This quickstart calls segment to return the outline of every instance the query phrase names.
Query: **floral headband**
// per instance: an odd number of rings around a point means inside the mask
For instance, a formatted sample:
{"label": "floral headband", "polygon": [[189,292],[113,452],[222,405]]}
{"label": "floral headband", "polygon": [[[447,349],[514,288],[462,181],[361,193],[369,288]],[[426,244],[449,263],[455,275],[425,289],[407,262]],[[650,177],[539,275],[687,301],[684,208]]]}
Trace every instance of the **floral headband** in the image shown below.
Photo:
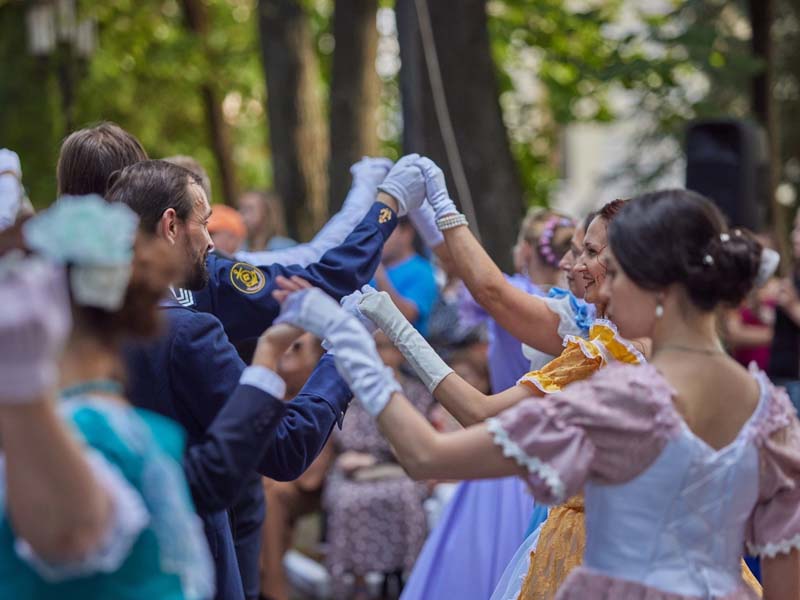
{"label": "floral headband", "polygon": [[560,228],[574,227],[574,222],[570,219],[566,217],[552,216],[546,223],[537,243],[538,251],[543,260],[551,267],[557,267],[561,257],[556,255],[552,247],[552,243],[556,230]]}
{"label": "floral headband", "polygon": [[118,310],[122,305],[132,271],[133,247],[139,220],[137,215],[126,205],[119,203],[110,204],[98,195],[82,196],[62,196],[52,207],[26,222],[22,228],[27,248],[56,262],[71,265],[70,280],[73,298],[77,304],[99,308],[110,311]]}

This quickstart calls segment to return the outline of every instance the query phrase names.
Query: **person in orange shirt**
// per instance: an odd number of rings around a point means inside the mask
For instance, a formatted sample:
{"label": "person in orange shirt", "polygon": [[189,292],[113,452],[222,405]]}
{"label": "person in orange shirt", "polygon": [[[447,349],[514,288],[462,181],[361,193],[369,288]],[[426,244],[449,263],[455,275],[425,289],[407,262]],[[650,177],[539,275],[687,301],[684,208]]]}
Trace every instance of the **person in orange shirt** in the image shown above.
{"label": "person in orange shirt", "polygon": [[232,255],[240,249],[246,237],[246,228],[241,214],[236,210],[228,206],[220,204],[216,204],[212,206],[212,213],[208,225],[208,229],[215,247],[217,250],[229,255]]}

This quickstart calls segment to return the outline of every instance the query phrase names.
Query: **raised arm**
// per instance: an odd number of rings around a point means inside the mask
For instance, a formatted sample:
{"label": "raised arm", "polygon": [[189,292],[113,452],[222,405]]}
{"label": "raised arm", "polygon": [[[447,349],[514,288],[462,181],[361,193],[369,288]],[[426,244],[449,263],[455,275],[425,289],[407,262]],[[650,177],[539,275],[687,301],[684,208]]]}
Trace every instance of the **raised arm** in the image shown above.
{"label": "raised arm", "polygon": [[4,476],[0,478],[0,486],[5,488],[5,507],[18,539],[23,539],[42,560],[53,562],[68,562],[82,559],[100,544],[112,520],[112,499],[97,477],[85,451],[56,412],[54,390],[57,383],[57,361],[70,327],[69,304],[64,275],[36,259],[19,260],[3,258],[0,280],[0,344],[0,436],[4,458]]}
{"label": "raised arm", "polygon": [[286,335],[279,337],[274,326],[260,336],[252,366],[247,369],[226,337],[218,320],[209,315],[193,315],[193,319],[187,319],[175,337],[170,363],[179,400],[174,407],[181,422],[197,423],[204,436],[190,448],[184,464],[195,500],[209,510],[228,507],[248,472],[255,470],[273,478],[286,480],[296,478],[310,465],[326,441],[335,423],[340,419],[351,397],[350,390],[337,372],[330,358],[322,360],[297,399],[288,403],[283,402],[283,381],[274,373],[276,364],[283,351],[274,349],[279,342],[284,349],[291,343]]}
{"label": "raised arm", "polygon": [[340,425],[352,396],[350,389],[336,369],[332,356],[324,355],[298,395],[286,404],[286,412],[278,426],[274,440],[264,455],[257,468],[261,474],[277,480],[288,481],[296,479],[305,472],[314,461],[327,443],[334,426]]}
{"label": "raised arm", "polygon": [[[562,345],[562,338],[558,335],[559,317],[549,309],[544,301],[518,289],[508,282],[501,271],[472,234],[466,225],[446,226],[443,233],[451,259],[456,266],[456,270],[475,299],[501,326],[522,342],[547,354],[559,355]],[[434,209],[437,220],[458,214],[454,201],[449,197],[442,172],[430,159],[422,158],[417,163],[425,175],[427,197]]]}
{"label": "raised arm", "polygon": [[376,199],[366,216],[341,244],[327,251],[319,260],[305,267],[297,265],[272,265],[262,268],[224,258],[211,253],[207,259],[210,281],[205,289],[193,295],[196,308],[201,311],[212,313],[220,319],[231,342],[237,345],[253,339],[272,324],[280,309],[271,294],[278,276],[301,276],[338,299],[368,282],[373,276],[380,261],[383,245],[396,226],[398,216],[421,205],[424,199],[424,181],[421,173],[413,162],[417,155],[410,155],[397,163],[381,185]]}
{"label": "raised arm", "polygon": [[347,236],[365,216],[375,200],[378,185],[382,183],[392,166],[390,159],[367,157],[356,163],[349,169],[353,177],[353,182],[340,211],[333,216],[314,237],[310,242],[280,250],[256,252],[236,252],[237,259],[259,267],[267,266],[273,264],[306,266],[319,260],[326,251],[343,243]]}

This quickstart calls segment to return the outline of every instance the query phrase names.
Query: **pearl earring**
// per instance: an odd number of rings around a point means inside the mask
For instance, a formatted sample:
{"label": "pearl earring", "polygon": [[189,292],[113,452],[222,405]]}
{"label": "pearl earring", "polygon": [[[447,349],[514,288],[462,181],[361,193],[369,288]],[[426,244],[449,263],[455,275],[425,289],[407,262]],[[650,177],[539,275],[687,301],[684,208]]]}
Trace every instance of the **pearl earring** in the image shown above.
{"label": "pearl earring", "polygon": [[657,304],[655,311],[655,317],[658,319],[662,318],[664,314],[664,310],[663,306],[660,301]]}

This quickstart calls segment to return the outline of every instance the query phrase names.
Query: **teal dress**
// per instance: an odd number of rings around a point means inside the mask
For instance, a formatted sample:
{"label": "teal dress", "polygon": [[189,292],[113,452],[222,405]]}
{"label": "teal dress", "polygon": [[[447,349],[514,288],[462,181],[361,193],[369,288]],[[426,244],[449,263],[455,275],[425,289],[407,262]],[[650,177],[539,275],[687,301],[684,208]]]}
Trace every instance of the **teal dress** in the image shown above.
{"label": "teal dress", "polygon": [[180,464],[184,445],[183,431],[173,422],[154,413],[86,396],[63,401],[59,411],[85,443],[93,471],[113,499],[115,510],[109,530],[96,551],[81,561],[69,564],[51,564],[39,559],[25,542],[15,538],[5,511],[5,476],[0,477],[0,597],[34,600],[56,599],[173,600],[201,600],[213,597],[213,567],[200,521],[194,511]]}

